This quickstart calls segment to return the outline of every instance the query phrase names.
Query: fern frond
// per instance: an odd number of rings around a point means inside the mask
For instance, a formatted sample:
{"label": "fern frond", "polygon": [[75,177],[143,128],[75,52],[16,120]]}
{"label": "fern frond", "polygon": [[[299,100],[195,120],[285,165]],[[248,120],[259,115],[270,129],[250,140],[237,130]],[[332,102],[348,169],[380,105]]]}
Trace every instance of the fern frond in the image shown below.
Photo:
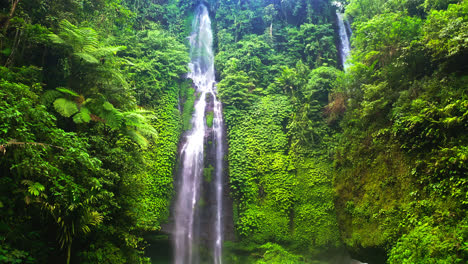
{"label": "fern frond", "polygon": [[124,121],[126,126],[130,126],[137,127],[142,126],[142,122],[146,122],[146,118],[142,115],[138,113],[134,112],[125,112],[124,115],[125,121]]}
{"label": "fern frond", "polygon": [[148,124],[149,125],[142,126],[137,129],[137,132],[141,134],[147,138],[148,139],[156,140],[154,139],[156,139],[158,135],[156,129],[152,126]]}
{"label": "fern frond", "polygon": [[99,45],[98,34],[94,29],[90,28],[80,28],[78,31],[81,37],[81,39],[83,46],[83,51],[90,52],[92,52],[96,50]]}
{"label": "fern frond", "polygon": [[134,130],[128,130],[126,134],[130,139],[139,145],[144,148],[148,146],[149,143],[147,139],[142,135],[138,132]]}
{"label": "fern frond", "polygon": [[92,55],[88,53],[82,52],[75,52],[77,53],[73,53],[73,55],[86,62],[92,64],[98,64],[99,62],[99,60],[95,57]]}
{"label": "fern frond", "polygon": [[42,95],[41,99],[41,103],[44,105],[48,106],[52,104],[56,99],[62,96],[63,95],[59,92],[55,90],[48,90]]}
{"label": "fern frond", "polygon": [[[79,37],[77,33],[78,28],[66,19],[62,19],[59,24],[62,31],[60,34],[62,34],[62,36],[64,36],[70,39],[71,40],[73,40],[74,39],[69,37],[74,37],[75,40],[79,39]],[[61,33],[63,32],[63,31],[68,34]]]}
{"label": "fern frond", "polygon": [[89,223],[94,226],[100,224],[102,222],[103,218],[103,217],[99,212],[95,211],[89,213]]}
{"label": "fern frond", "polygon": [[124,113],[124,122],[127,127],[130,127],[138,131],[144,135],[153,137],[157,135],[156,129],[149,123],[148,118],[136,111],[130,111]]}
{"label": "fern frond", "polygon": [[134,125],[132,126],[139,127],[143,125],[141,124],[146,124],[148,123],[150,119],[154,117],[154,115],[151,115],[145,116],[145,112],[135,111],[129,111],[125,112],[125,115],[129,125]]}
{"label": "fern frond", "polygon": [[157,133],[156,129],[152,126],[148,124],[144,124],[146,125],[139,126],[138,128],[135,128],[131,129],[134,130],[138,132],[140,134],[144,136],[148,139],[156,139],[158,134]]}
{"label": "fern frond", "polygon": [[86,123],[90,122],[91,118],[91,114],[88,108],[84,107],[81,107],[80,112],[74,115],[73,117],[73,121],[76,123]]}
{"label": "fern frond", "polygon": [[110,126],[113,129],[121,129],[123,122],[122,117],[122,113],[117,110],[113,105],[104,99],[100,99],[102,100],[98,100],[89,107],[92,107],[92,112],[94,113],[104,120],[106,124]]}
{"label": "fern frond", "polygon": [[101,223],[103,219],[103,217],[99,212],[86,210],[82,216],[81,219],[81,232],[85,234],[90,232],[91,231],[90,226],[95,226]]}
{"label": "fern frond", "polygon": [[96,49],[92,54],[98,57],[105,57],[111,55],[115,55],[119,51],[125,50],[127,48],[124,46],[106,46],[108,47],[103,47]]}
{"label": "fern frond", "polygon": [[59,36],[64,40],[64,44],[70,45],[74,50],[78,47],[82,45],[82,38],[78,31],[78,28],[67,20],[62,20],[60,23],[61,33],[60,31]]}
{"label": "fern frond", "polygon": [[106,102],[103,103],[102,106],[105,110],[110,111],[111,111],[115,110],[114,106],[110,103],[106,101]]}
{"label": "fern frond", "polygon": [[59,24],[62,29],[75,30],[77,27],[67,20],[65,19],[64,19],[60,21]]}
{"label": "fern frond", "polygon": [[54,107],[58,113],[65,117],[70,117],[74,114],[78,112],[79,110],[75,102],[68,100],[64,98],[58,98],[60,99],[56,99],[54,103]]}
{"label": "fern frond", "polygon": [[63,45],[61,44],[65,44],[65,42],[62,38],[55,34],[52,33],[48,35],[49,39],[53,42],[52,43]]}
{"label": "fern frond", "polygon": [[[149,118],[143,114],[152,114],[152,112],[143,110],[136,110],[132,111],[128,111],[123,113],[125,128],[126,132],[125,134],[142,147],[147,147],[149,139],[155,139],[157,136],[157,132],[155,128],[151,124],[148,119]],[[151,118],[154,115],[150,115]]]}
{"label": "fern frond", "polygon": [[57,87],[56,90],[63,93],[68,94],[72,96],[77,97],[79,96],[79,94],[67,88],[63,87]]}
{"label": "fern frond", "polygon": [[105,120],[107,125],[114,129],[120,129],[122,125],[122,122],[121,113],[117,111],[113,112],[108,112],[103,115],[99,116]]}
{"label": "fern frond", "polygon": [[121,87],[118,86],[120,85],[124,86],[127,85],[127,81],[123,73],[117,68],[113,67],[108,67],[104,66],[102,67],[98,67],[97,72],[102,76],[104,76],[111,80],[116,84],[113,88],[115,91],[119,91]]}

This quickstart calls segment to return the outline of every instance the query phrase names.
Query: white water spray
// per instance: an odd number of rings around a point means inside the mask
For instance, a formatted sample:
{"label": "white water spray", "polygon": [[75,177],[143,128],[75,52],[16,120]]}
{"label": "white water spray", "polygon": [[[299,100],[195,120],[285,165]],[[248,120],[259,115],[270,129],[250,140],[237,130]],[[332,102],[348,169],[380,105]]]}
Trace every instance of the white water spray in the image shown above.
{"label": "white water spray", "polygon": [[[337,10],[336,15],[337,15],[340,41],[340,53],[343,69],[345,69],[349,66],[346,62],[351,50],[349,38],[347,33],[346,30],[345,24],[343,20],[343,13],[338,12]],[[349,30],[351,30],[350,27]]]}
{"label": "white water spray", "polygon": [[[207,233],[212,234],[212,245],[207,247],[212,251],[212,260],[214,264],[222,264],[221,256],[222,252],[223,230],[222,212],[223,182],[223,163],[224,151],[223,142],[224,133],[223,128],[222,105],[218,100],[215,88],[215,78],[212,29],[208,11],[205,6],[201,5],[196,10],[196,15],[192,24],[192,33],[189,38],[191,62],[189,64],[190,71],[187,78],[192,79],[199,97],[195,105],[192,120],[192,129],[187,136],[181,151],[181,161],[182,167],[181,180],[179,184],[175,210],[174,251],[174,264],[195,264],[200,262],[198,251],[200,239],[200,233]],[[205,118],[208,98],[213,100],[213,126],[212,131],[215,147],[215,161],[214,196],[215,200],[212,213],[214,225],[208,225],[211,230],[200,230],[200,206],[199,202],[201,194],[203,178],[205,136],[208,130]]]}

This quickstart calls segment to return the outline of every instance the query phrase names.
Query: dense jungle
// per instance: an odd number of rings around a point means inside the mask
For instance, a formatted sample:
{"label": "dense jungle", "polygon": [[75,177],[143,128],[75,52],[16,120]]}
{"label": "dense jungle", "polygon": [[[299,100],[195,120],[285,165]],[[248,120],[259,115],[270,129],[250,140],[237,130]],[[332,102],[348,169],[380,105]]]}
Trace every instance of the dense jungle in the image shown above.
{"label": "dense jungle", "polygon": [[[0,263],[159,263],[349,264],[354,263],[384,264],[468,264],[468,0],[53,0],[0,0]],[[212,252],[199,244],[200,261],[174,261],[175,204],[183,163],[184,143],[196,128],[196,108],[202,93],[188,76],[196,56],[203,58],[213,56],[216,96],[222,104],[223,123],[209,107],[202,117],[206,132],[222,125],[226,148],[222,157],[224,190],[222,258],[212,261]],[[201,25],[200,17],[208,21],[212,55],[193,51],[193,27]],[[214,181],[216,166],[210,163],[210,152],[205,152],[201,180],[206,186]],[[350,38],[350,55],[346,58],[340,31]],[[192,209],[213,206],[207,199],[200,198]],[[199,5],[207,8],[207,17],[201,17]],[[205,136],[205,148],[213,142]]]}

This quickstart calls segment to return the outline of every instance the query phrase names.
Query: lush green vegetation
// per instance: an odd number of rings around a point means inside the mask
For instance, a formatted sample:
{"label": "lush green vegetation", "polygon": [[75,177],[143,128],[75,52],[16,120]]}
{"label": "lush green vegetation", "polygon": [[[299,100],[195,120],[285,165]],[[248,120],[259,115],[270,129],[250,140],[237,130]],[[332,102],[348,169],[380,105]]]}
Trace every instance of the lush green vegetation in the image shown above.
{"label": "lush green vegetation", "polygon": [[[353,29],[351,65],[344,73],[338,58],[335,7],[330,0],[208,0],[215,35],[216,63],[219,96],[223,103],[229,149],[229,180],[233,206],[235,240],[225,244],[225,263],[323,263],[347,250],[353,258],[372,263],[466,263],[468,259],[468,168],[468,1],[462,0],[340,0]],[[177,146],[182,131],[190,129],[194,102],[197,96],[190,83],[181,78],[187,70],[188,50],[184,42],[190,31],[193,10],[200,1],[178,0],[145,1],[133,0],[108,0],[88,1],[0,0],[0,263],[150,263],[144,255],[147,234],[159,230],[168,217],[172,195]],[[204,169],[205,181],[212,181],[213,166]],[[213,125],[213,112],[208,112],[205,120],[208,127]]]}
{"label": "lush green vegetation", "polygon": [[[333,26],[334,10],[328,1],[227,1],[218,5],[216,11],[218,44],[217,69],[220,73],[219,94],[225,105],[225,115],[228,128],[230,181],[235,205],[235,225],[240,241],[238,250],[268,263],[284,262],[285,253],[273,258],[274,252],[294,252],[289,258],[292,264],[323,256],[324,252],[344,246],[355,258],[374,263],[462,263],[467,260],[467,165],[467,90],[466,1],[379,1],[351,0],[343,3],[354,30],[351,67],[344,73],[338,69]],[[303,255],[300,261],[293,254]]]}
{"label": "lush green vegetation", "polygon": [[[165,12],[165,9],[174,9],[176,2],[165,5],[139,6],[138,1],[24,1],[1,1],[0,66],[0,153],[1,188],[0,201],[0,263],[148,263],[149,259],[142,255],[146,246],[143,236],[150,231],[159,230],[168,215],[169,203],[173,193],[172,178],[178,142],[182,124],[178,110],[179,91],[188,85],[179,80],[187,70],[188,50],[177,38],[186,29],[181,26],[174,28],[175,22],[184,26],[184,18],[173,18],[174,24],[170,24],[159,15],[173,16],[176,12]],[[148,13],[159,18],[149,17]]]}
{"label": "lush green vegetation", "polygon": [[335,185],[337,192],[337,208],[344,243],[357,254],[363,254],[361,249],[374,248],[387,253],[389,263],[465,263],[467,259],[467,180],[467,93],[467,45],[462,39],[466,39],[468,1],[381,1],[384,8],[375,9],[364,7],[367,1],[351,1],[347,13],[355,19],[353,65],[348,71],[345,84],[333,91],[336,97],[344,97],[348,103],[341,122],[343,133],[335,160],[336,168]]}
{"label": "lush green vegetation", "polygon": [[[341,245],[333,200],[331,147],[334,143],[333,133],[322,114],[328,100],[328,94],[340,72],[337,68],[337,51],[335,47],[334,10],[327,1],[283,1],[223,1],[216,9],[216,29],[218,40],[218,52],[216,58],[216,68],[220,74],[219,95],[225,106],[224,111],[228,130],[229,152],[229,172],[232,195],[234,199],[234,222],[239,243],[231,248],[233,254],[226,262],[291,263],[301,263],[327,257],[327,252],[337,252]],[[238,254],[250,255],[249,259],[240,260]]]}

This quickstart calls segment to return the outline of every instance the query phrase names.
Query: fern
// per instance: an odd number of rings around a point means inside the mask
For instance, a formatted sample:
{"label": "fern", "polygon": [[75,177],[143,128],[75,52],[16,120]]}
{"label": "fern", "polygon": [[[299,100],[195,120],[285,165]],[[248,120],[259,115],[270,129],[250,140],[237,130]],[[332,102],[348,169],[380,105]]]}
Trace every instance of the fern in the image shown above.
{"label": "fern", "polygon": [[72,55],[84,62],[92,64],[98,64],[100,59],[101,58],[115,55],[119,51],[126,49],[126,46],[102,46],[98,38],[98,33],[94,29],[86,27],[80,28],[77,27],[66,20],[62,20],[60,23],[60,30],[59,34],[49,34],[49,38],[53,43],[61,45],[68,46],[71,50]]}
{"label": "fern", "polygon": [[155,128],[150,124],[148,118],[144,114],[150,115],[149,117],[153,117],[152,112],[139,110],[135,110],[133,111],[128,111],[123,113],[126,134],[134,141],[142,147],[146,147],[148,144],[148,139],[155,139],[157,136],[157,132]]}
{"label": "fern", "polygon": [[124,113],[125,123],[128,126],[140,127],[147,122],[147,118],[142,114],[146,113],[150,113],[137,110],[135,111],[128,111]]}
{"label": "fern", "polygon": [[118,68],[114,67],[109,67],[103,66],[105,67],[100,67],[96,70],[99,75],[107,78],[108,79],[115,81],[117,85],[116,86],[111,89],[117,91],[121,90],[124,90],[127,85],[127,81],[124,75]]}
{"label": "fern", "polygon": [[[78,124],[83,123],[89,123],[92,119],[92,114],[100,118],[92,120],[104,122],[113,130],[118,130],[142,147],[146,147],[150,141],[157,137],[157,131],[148,120],[155,117],[152,111],[137,110],[122,112],[114,107],[107,99],[102,96],[98,99],[89,98],[85,100],[81,95],[67,88],[60,87],[55,91],[51,91],[44,96],[45,100],[50,100],[55,99],[53,105],[57,112],[64,117],[73,117],[73,121]],[[73,97],[75,101],[64,98],[56,98],[64,94]],[[78,97],[82,97],[79,103],[75,102]]]}
{"label": "fern", "polygon": [[110,103],[106,101],[106,103],[105,101],[102,105],[104,109],[108,111],[112,111],[115,110],[114,106]]}
{"label": "fern", "polygon": [[58,98],[60,99],[56,99],[53,105],[54,105],[55,110],[60,114],[65,117],[70,117],[74,114],[78,112],[79,110],[75,102],[68,100],[64,98]]}
{"label": "fern", "polygon": [[58,98],[62,97],[62,95],[59,91],[53,90],[48,90],[42,95],[41,99],[41,103],[44,105],[48,106],[52,104]]}
{"label": "fern", "polygon": [[92,51],[89,52],[91,52],[96,56],[103,57],[111,55],[114,55],[119,51],[125,50],[127,48],[124,46],[108,46],[106,47],[101,47]]}
{"label": "fern", "polygon": [[78,96],[80,95],[75,92],[67,88],[63,87],[57,87],[56,90],[63,93],[70,95],[74,97],[80,97]]}
{"label": "fern", "polygon": [[99,46],[98,35],[96,31],[94,29],[85,27],[86,28],[81,28],[76,30],[80,36],[79,40],[81,45],[82,51],[87,52],[94,52]]}
{"label": "fern", "polygon": [[52,33],[48,35],[48,36],[52,43],[59,44],[65,44],[65,41],[57,35]]}
{"label": "fern", "polygon": [[84,107],[81,107],[80,112],[74,115],[73,117],[73,121],[76,123],[88,123],[91,119],[91,114],[88,108]]}
{"label": "fern", "polygon": [[122,125],[122,120],[121,113],[116,110],[117,111],[107,111],[102,113],[105,113],[99,116],[105,120],[107,125],[114,129],[120,129]]}
{"label": "fern", "polygon": [[126,130],[126,135],[133,141],[139,145],[144,148],[148,146],[149,143],[147,139],[137,131],[133,130],[128,130],[127,132]]}
{"label": "fern", "polygon": [[95,226],[101,223],[103,219],[103,217],[99,212],[95,211],[85,210],[84,214],[82,215],[80,223],[81,223],[81,232],[85,234],[89,233],[91,231],[90,226]]}
{"label": "fern", "polygon": [[92,55],[88,53],[82,52],[77,52],[79,53],[74,53],[73,55],[82,60],[88,63],[93,64],[98,64],[99,62],[99,60],[97,59]]}
{"label": "fern", "polygon": [[113,129],[121,129],[123,123],[122,114],[119,110],[114,107],[114,106],[103,98],[99,100],[98,99],[97,103],[93,104],[93,113],[96,113],[99,117],[103,119],[107,125],[108,125]]}

